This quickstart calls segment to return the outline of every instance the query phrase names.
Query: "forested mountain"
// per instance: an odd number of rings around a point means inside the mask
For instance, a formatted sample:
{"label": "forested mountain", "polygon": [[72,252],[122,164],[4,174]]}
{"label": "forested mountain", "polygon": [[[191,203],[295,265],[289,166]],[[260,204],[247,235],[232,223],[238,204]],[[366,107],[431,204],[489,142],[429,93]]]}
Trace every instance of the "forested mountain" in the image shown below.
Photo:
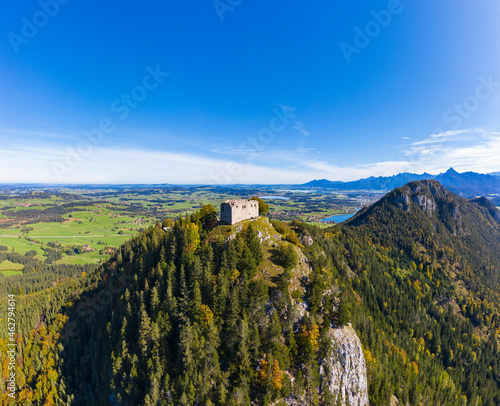
{"label": "forested mountain", "polygon": [[[331,365],[332,337],[340,337],[332,329],[347,323],[349,313],[337,287],[334,292],[332,283],[339,273],[333,259],[319,260],[312,257],[306,262],[297,233],[300,229],[298,222],[293,228],[275,221],[274,227],[264,218],[238,226],[219,226],[209,230],[204,215],[200,212],[194,215],[157,225],[128,242],[101,268],[77,279],[71,278],[44,292],[19,296],[20,317],[25,321],[27,312],[38,314],[40,318],[24,325],[17,339],[24,357],[18,363],[19,400],[31,404],[69,404],[186,405],[205,404],[250,405],[251,401],[264,405],[281,398],[294,399],[301,404],[317,404],[321,401],[333,402],[337,394],[330,389],[333,370],[339,370]],[[363,355],[359,351],[360,371],[365,371]],[[341,337],[344,341],[353,342],[358,340]],[[347,385],[350,398],[354,390]],[[5,400],[9,394],[4,384]]]}
{"label": "forested mountain", "polygon": [[448,275],[454,274],[454,283],[459,284],[467,289],[489,297],[500,303],[500,266],[500,256],[498,252],[500,245],[500,212],[487,198],[480,198],[468,200],[457,196],[443,187],[435,180],[410,183],[402,188],[395,189],[378,202],[360,212],[348,221],[348,225],[356,226],[367,233],[380,244],[391,247],[396,256],[396,250],[404,249],[412,259],[423,259],[428,262],[444,259],[448,260],[449,269],[445,269]]}
{"label": "forested mountain", "polygon": [[[492,406],[500,404],[499,306],[500,234],[500,212],[485,198],[469,200],[458,197],[435,181],[418,181],[393,191],[374,205],[357,214],[349,223],[323,230],[297,221],[286,224],[264,218],[231,226],[212,226],[204,211],[151,227],[122,246],[106,264],[77,278],[71,276],[44,290],[18,296],[18,311],[23,321],[17,339],[20,355],[16,366],[19,402],[30,405],[327,405],[368,404],[363,387],[367,381],[369,404],[387,406],[397,401],[404,405],[459,405]],[[8,402],[5,372],[0,386]]]}
{"label": "forested mountain", "polygon": [[[363,210],[346,223],[346,231],[362,238],[368,238],[371,244],[380,248],[393,263],[387,276],[393,280],[390,285],[399,283],[400,287],[387,296],[390,304],[395,296],[400,297],[400,289],[405,281],[421,301],[416,299],[410,292],[402,297],[400,305],[409,308],[397,318],[388,317],[384,320],[400,330],[399,334],[408,331],[430,352],[431,357],[439,361],[455,382],[461,386],[465,395],[479,404],[499,404],[499,362],[498,345],[500,314],[500,213],[487,198],[466,200],[447,190],[434,180],[412,182],[391,192],[374,205]],[[412,300],[415,308],[411,308]]]}
{"label": "forested mountain", "polygon": [[403,173],[388,177],[372,177],[355,181],[347,182],[323,180],[314,180],[301,186],[309,187],[328,188],[336,190],[391,190],[404,185],[409,182],[414,181],[430,179],[434,179],[440,182],[443,186],[461,196],[467,197],[486,196],[500,194],[500,177],[489,174],[483,174],[472,172],[459,173],[452,168],[447,171],[437,175],[433,175],[426,173],[421,174]]}

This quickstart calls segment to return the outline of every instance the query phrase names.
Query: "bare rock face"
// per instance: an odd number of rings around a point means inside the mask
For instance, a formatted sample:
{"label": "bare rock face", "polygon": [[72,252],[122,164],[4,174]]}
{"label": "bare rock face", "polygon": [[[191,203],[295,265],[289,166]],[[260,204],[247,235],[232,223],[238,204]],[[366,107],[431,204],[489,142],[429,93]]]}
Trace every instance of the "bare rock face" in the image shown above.
{"label": "bare rock face", "polygon": [[[328,352],[328,356],[320,361],[320,367],[319,371],[322,378],[321,385],[318,389],[318,395],[324,399],[327,392],[329,392],[329,404],[348,406],[369,406],[367,375],[364,355],[362,351],[361,343],[355,331],[349,325],[338,329],[332,329],[327,333],[330,340],[330,347]],[[292,395],[287,398],[281,399],[275,402],[272,406],[276,406],[284,404],[288,406],[308,406],[312,403],[303,396],[296,397]]]}
{"label": "bare rock face", "polygon": [[437,206],[433,198],[428,198],[428,197],[424,195],[418,195],[414,196],[413,201],[421,207],[424,212],[430,216],[436,210]]}
{"label": "bare rock face", "polygon": [[400,208],[405,211],[409,211],[410,205],[410,201],[409,197],[406,193],[402,193],[394,199],[394,204],[396,205]]}
{"label": "bare rock face", "polygon": [[308,234],[305,234],[300,237],[300,243],[303,245],[308,247],[312,245],[314,242],[313,238]]}
{"label": "bare rock face", "polygon": [[333,396],[340,396],[342,405],[359,406],[369,405],[367,376],[365,360],[360,341],[354,330],[348,325],[338,329],[331,329],[329,333],[331,340],[331,345],[328,357],[321,362],[320,370],[323,380],[323,385],[324,390],[328,389]]}

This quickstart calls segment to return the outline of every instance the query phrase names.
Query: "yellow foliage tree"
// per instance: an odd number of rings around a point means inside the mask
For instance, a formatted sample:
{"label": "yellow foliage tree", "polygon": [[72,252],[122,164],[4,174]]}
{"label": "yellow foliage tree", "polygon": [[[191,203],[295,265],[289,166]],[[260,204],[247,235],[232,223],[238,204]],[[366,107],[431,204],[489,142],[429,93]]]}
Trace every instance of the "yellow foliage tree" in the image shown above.
{"label": "yellow foliage tree", "polygon": [[267,370],[268,364],[266,360],[267,359],[261,359],[260,363],[260,367],[259,376],[261,385],[264,387],[267,385],[267,381],[268,377]]}
{"label": "yellow foliage tree", "polygon": [[195,252],[199,246],[200,242],[200,237],[199,230],[197,225],[193,223],[190,223],[186,225],[186,242],[185,251],[187,254]]}
{"label": "yellow foliage tree", "polygon": [[202,322],[206,325],[209,325],[212,320],[214,316],[213,313],[208,305],[202,303],[200,313],[201,313],[200,318]]}
{"label": "yellow foliage tree", "polygon": [[272,371],[272,384],[273,388],[277,390],[281,390],[282,389],[283,371],[281,371],[279,366],[279,362],[278,360],[274,360]]}
{"label": "yellow foliage tree", "polygon": [[314,350],[316,350],[318,346],[318,339],[320,334],[319,331],[319,326],[317,325],[312,325],[309,330],[305,327],[307,326],[302,326],[302,333],[305,338],[309,338],[312,346]]}

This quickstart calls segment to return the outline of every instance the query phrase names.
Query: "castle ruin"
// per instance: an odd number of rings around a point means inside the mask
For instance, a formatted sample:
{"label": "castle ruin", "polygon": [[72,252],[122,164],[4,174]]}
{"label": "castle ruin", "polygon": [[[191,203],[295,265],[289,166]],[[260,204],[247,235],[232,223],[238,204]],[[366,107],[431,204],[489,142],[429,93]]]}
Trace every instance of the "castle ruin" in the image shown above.
{"label": "castle ruin", "polygon": [[255,218],[259,217],[259,203],[255,200],[251,200],[242,199],[238,200],[227,200],[220,205],[220,213],[221,221],[231,225],[244,220]]}

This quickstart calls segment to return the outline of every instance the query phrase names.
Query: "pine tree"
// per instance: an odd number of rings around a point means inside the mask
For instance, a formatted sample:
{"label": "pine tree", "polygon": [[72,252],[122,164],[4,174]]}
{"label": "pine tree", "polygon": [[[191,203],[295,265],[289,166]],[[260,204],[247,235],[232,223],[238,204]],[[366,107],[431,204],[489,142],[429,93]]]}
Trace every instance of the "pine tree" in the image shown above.
{"label": "pine tree", "polygon": [[147,358],[149,354],[149,347],[151,328],[151,321],[145,307],[143,302],[140,309],[140,324],[138,334],[138,338],[139,350],[141,355],[143,359]]}
{"label": "pine tree", "polygon": [[350,320],[351,316],[351,309],[350,304],[346,295],[345,294],[340,298],[337,310],[336,318],[336,322],[338,326],[342,326],[347,324]]}
{"label": "pine tree", "polygon": [[259,237],[257,232],[253,226],[249,224],[245,234],[245,241],[246,245],[249,249],[257,265],[261,263],[263,259],[263,254],[261,245]]}
{"label": "pine tree", "polygon": [[156,284],[151,291],[151,312],[152,314],[156,314],[158,310],[158,308],[160,301],[158,290]]}
{"label": "pine tree", "polygon": [[189,375],[193,368],[193,354],[192,350],[193,342],[193,336],[192,327],[188,318],[183,325],[179,325],[180,332],[178,345],[177,364],[180,374],[185,374]]}
{"label": "pine tree", "polygon": [[248,349],[248,339],[249,341],[248,324],[246,318],[242,318],[244,319],[240,319],[239,326],[239,330],[237,347],[236,358],[236,364],[238,367],[238,375],[237,382],[241,384],[245,387],[248,385],[251,375],[251,370],[250,355]]}
{"label": "pine tree", "polygon": [[201,292],[200,290],[199,283],[196,279],[192,290],[192,297],[190,307],[192,320],[197,321],[199,321],[201,312],[202,300]]}

